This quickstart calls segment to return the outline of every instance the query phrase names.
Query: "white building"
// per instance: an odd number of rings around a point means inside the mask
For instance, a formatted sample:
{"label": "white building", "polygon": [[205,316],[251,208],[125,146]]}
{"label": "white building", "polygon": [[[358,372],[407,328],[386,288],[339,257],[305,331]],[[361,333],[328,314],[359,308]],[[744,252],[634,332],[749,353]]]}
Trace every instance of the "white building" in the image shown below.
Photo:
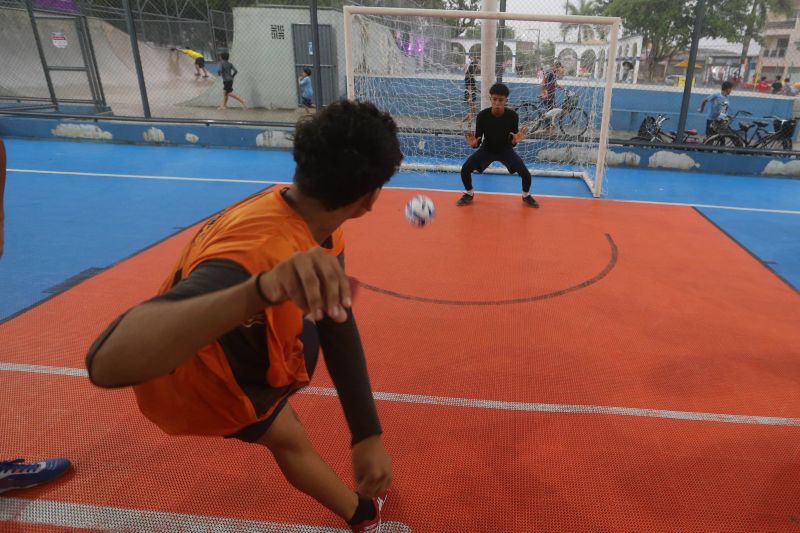
{"label": "white building", "polygon": [[[567,75],[580,77],[603,78],[608,50],[608,45],[607,41],[591,40],[580,43],[572,42],[561,42],[555,43],[555,55],[565,67]],[[618,45],[616,61],[616,82],[637,83],[642,54],[643,36],[630,36],[618,39]]]}

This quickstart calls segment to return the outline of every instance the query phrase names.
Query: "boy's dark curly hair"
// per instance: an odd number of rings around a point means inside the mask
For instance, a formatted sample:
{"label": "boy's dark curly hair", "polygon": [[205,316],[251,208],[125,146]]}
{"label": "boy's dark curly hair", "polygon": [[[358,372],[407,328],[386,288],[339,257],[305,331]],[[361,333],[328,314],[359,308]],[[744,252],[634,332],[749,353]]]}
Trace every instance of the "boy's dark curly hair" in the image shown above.
{"label": "boy's dark curly hair", "polygon": [[498,82],[491,86],[489,91],[490,95],[495,95],[508,97],[510,93],[509,87],[502,83]]}
{"label": "boy's dark curly hair", "polygon": [[380,111],[371,103],[342,100],[331,104],[311,119],[299,122],[296,128],[293,155],[297,164],[294,178],[294,182],[303,194],[321,201],[325,209],[332,210],[351,204],[366,194],[382,187],[393,176],[403,157],[397,135],[397,126],[389,114]]}

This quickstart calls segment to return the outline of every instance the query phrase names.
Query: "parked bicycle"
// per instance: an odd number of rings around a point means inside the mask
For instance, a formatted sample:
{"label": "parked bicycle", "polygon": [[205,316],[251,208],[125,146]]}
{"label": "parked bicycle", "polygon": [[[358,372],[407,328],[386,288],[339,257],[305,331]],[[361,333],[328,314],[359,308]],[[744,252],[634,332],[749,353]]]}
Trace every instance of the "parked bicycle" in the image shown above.
{"label": "parked bicycle", "polygon": [[[632,137],[633,140],[655,143],[677,143],[677,131],[663,130],[662,125],[670,118],[663,114],[660,114],[656,117],[648,116],[643,121],[636,136]],[[684,131],[682,143],[687,144],[698,144],[702,141],[698,138],[696,129],[690,129]]]}
{"label": "parked bicycle", "polygon": [[589,126],[589,116],[586,111],[578,106],[579,98],[575,92],[566,90],[561,106],[549,110],[543,107],[540,101],[523,101],[513,109],[519,114],[520,127],[528,126],[528,137],[541,128],[549,126],[554,120],[563,134],[570,137],[580,137],[586,132]]}
{"label": "parked bicycle", "polygon": [[751,122],[739,121],[736,128],[732,126],[739,115],[751,116],[751,112],[743,111],[737,111],[733,116],[720,118],[712,123],[712,131],[716,132],[705,140],[704,144],[709,145],[735,148],[750,147],[767,150],[792,150],[792,139],[796,125],[796,119],[784,119],[774,116],[769,117],[773,122],[773,132],[766,130],[770,122],[756,119]]}

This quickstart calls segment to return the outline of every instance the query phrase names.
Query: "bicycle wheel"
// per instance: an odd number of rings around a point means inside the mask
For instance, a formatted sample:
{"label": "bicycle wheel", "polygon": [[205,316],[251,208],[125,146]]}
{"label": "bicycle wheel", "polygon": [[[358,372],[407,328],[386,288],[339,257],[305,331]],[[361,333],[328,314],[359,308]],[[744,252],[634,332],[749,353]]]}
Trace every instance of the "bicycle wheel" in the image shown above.
{"label": "bicycle wheel", "polygon": [[542,124],[542,113],[539,108],[531,103],[523,103],[516,111],[519,118],[519,128],[528,127],[528,136],[529,136],[540,128]]}
{"label": "bicycle wheel", "polygon": [[560,130],[566,135],[570,137],[580,137],[587,131],[589,124],[589,116],[585,111],[579,108],[573,108],[562,113],[558,120]]}
{"label": "bicycle wheel", "polygon": [[736,135],[725,133],[721,133],[708,137],[703,144],[711,146],[716,146],[734,148],[739,148],[744,147],[744,143],[741,138]]}
{"label": "bicycle wheel", "polygon": [[638,135],[631,138],[633,140],[645,142],[653,144],[661,144],[665,141],[657,135],[655,136],[640,136]]}
{"label": "bicycle wheel", "polygon": [[775,135],[770,135],[759,140],[754,146],[755,148],[767,150],[792,150],[792,143],[791,139]]}

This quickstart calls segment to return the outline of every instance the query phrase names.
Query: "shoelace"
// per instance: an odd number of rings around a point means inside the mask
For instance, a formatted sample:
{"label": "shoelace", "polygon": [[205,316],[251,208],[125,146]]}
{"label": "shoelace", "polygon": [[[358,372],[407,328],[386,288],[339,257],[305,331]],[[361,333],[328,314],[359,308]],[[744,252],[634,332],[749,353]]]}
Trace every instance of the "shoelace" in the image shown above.
{"label": "shoelace", "polygon": [[25,464],[23,459],[19,458],[11,461],[0,461],[0,473],[34,473],[39,467],[39,463]]}

